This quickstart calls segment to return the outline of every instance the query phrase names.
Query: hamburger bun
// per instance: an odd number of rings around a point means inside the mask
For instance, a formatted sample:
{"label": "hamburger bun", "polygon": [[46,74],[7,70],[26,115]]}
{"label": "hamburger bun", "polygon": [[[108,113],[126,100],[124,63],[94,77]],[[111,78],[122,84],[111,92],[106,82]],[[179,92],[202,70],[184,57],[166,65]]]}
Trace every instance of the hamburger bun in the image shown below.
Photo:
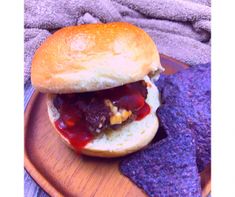
{"label": "hamburger bun", "polygon": [[106,89],[141,80],[148,74],[153,74],[162,70],[158,52],[156,46],[148,34],[141,29],[133,25],[122,22],[116,22],[104,24],[90,24],[66,27],[59,30],[47,38],[45,42],[40,46],[36,52],[32,61],[31,76],[32,85],[41,92],[48,93],[68,93],[94,91]]}
{"label": "hamburger bun", "polygon": [[86,155],[101,157],[117,157],[126,155],[136,151],[144,147],[151,142],[155,135],[157,131],[159,124],[158,119],[156,115],[156,110],[160,104],[159,99],[159,95],[158,90],[154,84],[150,80],[147,76],[144,80],[151,84],[151,87],[147,87],[148,94],[146,101],[149,105],[151,109],[150,113],[146,117],[139,121],[134,121],[129,124],[124,125],[116,130],[111,130],[100,134],[80,150],[76,150],[70,143],[68,139],[63,136],[55,127],[54,123],[60,116],[56,108],[54,107],[53,102],[54,95],[49,93],[47,102],[49,118],[57,133],[61,136],[63,140],[69,147]]}
{"label": "hamburger bun", "polygon": [[163,69],[161,66],[158,51],[156,46],[148,34],[141,29],[133,25],[122,22],[116,22],[105,24],[91,24],[67,27],[61,29],[50,36],[46,40],[37,50],[32,61],[31,72],[31,80],[34,87],[41,92],[49,94],[47,103],[49,118],[56,131],[71,148],[75,149],[68,140],[55,128],[55,121],[61,116],[53,104],[53,99],[56,94],[77,93],[96,91],[117,87],[126,84],[139,81],[144,79],[152,86],[146,88],[148,92],[146,102],[151,108],[150,113],[140,120],[131,122],[124,124],[116,130],[110,130],[104,131],[87,144],[79,151],[84,154],[101,157],[116,157],[125,155],[136,151],[146,146],[152,140],[156,133],[159,125],[156,114],[156,110],[159,105],[159,96],[157,88],[150,80],[148,76],[157,76]]}

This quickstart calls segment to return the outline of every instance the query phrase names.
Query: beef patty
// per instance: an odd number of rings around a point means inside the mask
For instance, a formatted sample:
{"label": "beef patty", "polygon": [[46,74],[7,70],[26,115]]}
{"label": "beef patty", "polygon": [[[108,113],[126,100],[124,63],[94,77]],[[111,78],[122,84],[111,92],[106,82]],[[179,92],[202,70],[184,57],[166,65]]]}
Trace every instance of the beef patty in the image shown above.
{"label": "beef patty", "polygon": [[65,94],[60,94],[56,95],[53,101],[54,105],[60,114],[66,114],[68,121],[64,123],[73,125],[76,124],[76,121],[85,121],[88,128],[92,133],[99,133],[109,128],[115,129],[127,122],[135,120],[139,112],[146,104],[145,100],[147,97],[147,86],[146,81],[143,80],[113,88],[105,90],[90,92],[81,93]]}

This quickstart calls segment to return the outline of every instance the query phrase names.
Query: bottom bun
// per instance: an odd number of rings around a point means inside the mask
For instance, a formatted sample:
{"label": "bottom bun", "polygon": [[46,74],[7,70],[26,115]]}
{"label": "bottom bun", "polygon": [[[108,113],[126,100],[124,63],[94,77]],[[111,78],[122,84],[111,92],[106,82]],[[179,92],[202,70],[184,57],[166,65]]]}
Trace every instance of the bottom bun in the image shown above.
{"label": "bottom bun", "polygon": [[[151,83],[151,87],[147,87],[148,93],[146,101],[149,105],[151,109],[150,113],[146,117],[139,121],[134,121],[129,123],[122,126],[116,130],[111,130],[104,132],[100,134],[79,151],[83,154],[92,156],[103,157],[117,157],[126,155],[134,152],[144,147],[149,144],[156,134],[159,124],[158,119],[156,115],[156,111],[160,104],[159,98],[159,94],[158,90],[154,84],[150,81],[147,76],[145,79],[146,82]],[[47,104],[48,106],[48,111],[50,120],[55,128],[54,122],[59,118],[59,114],[53,104],[53,95],[49,95]],[[56,129],[57,132],[63,139],[70,148],[74,149],[70,143],[69,140],[62,136],[60,132]]]}

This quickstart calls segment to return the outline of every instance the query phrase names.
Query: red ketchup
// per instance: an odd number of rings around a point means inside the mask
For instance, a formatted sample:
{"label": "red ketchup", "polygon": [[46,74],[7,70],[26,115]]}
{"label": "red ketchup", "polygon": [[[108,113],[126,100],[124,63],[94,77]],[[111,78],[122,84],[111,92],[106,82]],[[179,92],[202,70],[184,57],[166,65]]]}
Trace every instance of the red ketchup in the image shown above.
{"label": "red ketchup", "polygon": [[76,148],[76,150],[80,150],[82,148],[93,139],[93,135],[89,130],[87,127],[85,120],[77,114],[73,108],[63,103],[62,109],[60,113],[60,118],[56,121],[55,122],[55,126],[66,139],[68,139],[72,146]]}
{"label": "red ketchup", "polygon": [[143,119],[146,115],[150,113],[151,109],[149,105],[145,102],[144,106],[142,108],[136,112],[137,117],[136,118],[135,120],[139,121],[139,120]]}
{"label": "red ketchup", "polygon": [[94,98],[104,102],[104,99],[108,99],[112,101],[113,104],[119,108],[123,108],[131,111],[134,116],[136,121],[140,120],[150,113],[150,107],[145,101],[145,97],[147,94],[147,88],[143,85],[143,81],[140,81],[111,89],[94,92],[74,94],[57,95],[54,104],[60,114],[60,118],[55,122],[55,126],[65,138],[69,140],[72,146],[78,151],[82,149],[88,143],[95,137],[90,130],[87,122],[86,115],[88,115],[86,107],[90,102]]}

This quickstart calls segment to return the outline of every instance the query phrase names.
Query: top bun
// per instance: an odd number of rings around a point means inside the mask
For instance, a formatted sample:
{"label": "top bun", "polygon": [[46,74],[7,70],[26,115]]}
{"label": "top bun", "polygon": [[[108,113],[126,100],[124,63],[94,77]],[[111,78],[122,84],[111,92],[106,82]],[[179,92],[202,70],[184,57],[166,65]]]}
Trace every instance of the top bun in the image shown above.
{"label": "top bun", "polygon": [[133,25],[122,22],[115,22],[106,24],[90,24],[66,27],[61,29],[50,36],[46,40],[37,50],[32,61],[31,78],[33,86],[42,92],[49,93],[67,93],[93,91],[110,88],[137,81],[143,79],[147,74],[156,72],[162,69],[160,62],[159,55],[156,47],[150,36],[141,29]]}

